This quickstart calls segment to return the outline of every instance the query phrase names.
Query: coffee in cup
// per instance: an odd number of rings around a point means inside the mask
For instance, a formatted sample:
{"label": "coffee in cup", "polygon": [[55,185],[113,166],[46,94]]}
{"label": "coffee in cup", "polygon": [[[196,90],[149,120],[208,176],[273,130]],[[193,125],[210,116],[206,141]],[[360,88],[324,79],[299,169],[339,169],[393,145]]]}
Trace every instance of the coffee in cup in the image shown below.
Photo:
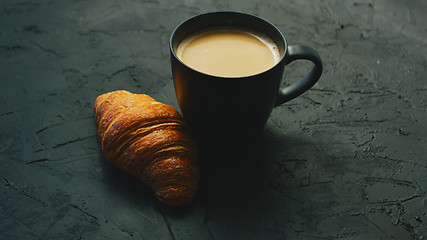
{"label": "coffee in cup", "polygon": [[221,27],[223,28],[214,28],[201,31],[192,34],[185,38],[179,45],[176,51],[177,57],[185,64],[194,69],[209,75],[224,77],[243,77],[258,74],[271,68],[280,61],[280,54],[277,46],[273,40],[263,33],[248,29],[230,28]]}

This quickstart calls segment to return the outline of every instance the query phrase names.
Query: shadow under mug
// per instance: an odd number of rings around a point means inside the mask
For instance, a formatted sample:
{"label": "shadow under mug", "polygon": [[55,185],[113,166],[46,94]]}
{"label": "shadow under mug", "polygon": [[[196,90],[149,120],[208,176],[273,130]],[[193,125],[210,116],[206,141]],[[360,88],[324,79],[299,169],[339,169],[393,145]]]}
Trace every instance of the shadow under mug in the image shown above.
{"label": "shadow under mug", "polygon": [[[215,137],[226,139],[238,137],[246,137],[258,135],[263,129],[274,107],[278,106],[300,95],[311,88],[318,80],[322,73],[322,62],[317,52],[310,47],[296,45],[288,46],[282,33],[272,24],[256,16],[237,12],[212,12],[193,17],[180,24],[173,32],[170,39],[170,49],[172,73],[176,95],[180,109],[187,123],[196,137],[206,138]],[[280,61],[274,66],[268,70],[258,74],[242,77],[221,77],[209,75],[198,71],[186,65],[177,57],[176,52],[179,45],[186,37],[195,32],[214,27],[224,27],[251,29],[266,34],[276,43],[280,52]],[[296,59],[304,59],[313,62],[314,66],[305,77],[289,86],[280,88],[285,66]]]}

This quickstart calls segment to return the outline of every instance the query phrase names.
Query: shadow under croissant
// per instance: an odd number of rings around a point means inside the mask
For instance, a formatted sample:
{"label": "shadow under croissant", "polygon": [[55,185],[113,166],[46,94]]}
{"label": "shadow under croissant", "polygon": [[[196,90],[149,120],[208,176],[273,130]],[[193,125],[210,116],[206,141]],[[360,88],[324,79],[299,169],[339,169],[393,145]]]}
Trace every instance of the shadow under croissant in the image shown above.
{"label": "shadow under croissant", "polygon": [[220,140],[211,136],[202,139],[199,137],[196,141],[198,149],[198,163],[200,170],[200,179],[197,192],[195,198],[191,203],[177,207],[171,207],[154,200],[157,207],[162,215],[181,217],[193,214],[198,211],[204,212],[205,219],[222,213],[220,212],[237,216],[251,208],[251,205],[263,202],[268,198],[268,188],[269,180],[268,176],[271,166],[271,157],[268,152],[274,151],[273,146],[277,146],[286,139],[273,132],[264,132],[252,138],[245,137],[241,138],[234,138],[233,141],[225,140]]}

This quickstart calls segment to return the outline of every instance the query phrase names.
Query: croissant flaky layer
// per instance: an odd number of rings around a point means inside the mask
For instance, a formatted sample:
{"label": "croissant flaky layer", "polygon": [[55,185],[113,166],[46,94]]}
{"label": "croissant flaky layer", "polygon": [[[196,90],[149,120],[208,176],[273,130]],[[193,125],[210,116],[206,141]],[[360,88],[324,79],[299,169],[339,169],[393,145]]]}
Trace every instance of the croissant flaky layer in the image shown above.
{"label": "croissant flaky layer", "polygon": [[104,156],[109,162],[130,174],[137,177],[154,190],[157,198],[162,202],[169,205],[181,205],[192,201],[196,193],[199,177],[199,170],[197,164],[195,144],[189,134],[186,126],[182,117],[173,107],[156,101],[148,95],[142,94],[135,94],[122,90],[102,94],[96,99],[94,107],[96,124],[98,128],[98,138],[102,145],[102,151]]}

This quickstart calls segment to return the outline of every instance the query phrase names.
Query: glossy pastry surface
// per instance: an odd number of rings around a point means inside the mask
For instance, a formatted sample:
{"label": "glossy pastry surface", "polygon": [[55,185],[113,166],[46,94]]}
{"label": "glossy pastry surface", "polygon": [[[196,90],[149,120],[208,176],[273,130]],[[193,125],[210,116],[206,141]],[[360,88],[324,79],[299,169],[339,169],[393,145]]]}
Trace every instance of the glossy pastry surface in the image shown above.
{"label": "glossy pastry surface", "polygon": [[189,134],[186,126],[182,117],[173,107],[156,101],[148,95],[132,93],[122,90],[102,94],[96,99],[94,107],[95,113],[95,121],[98,128],[98,138],[102,145],[102,151],[104,156],[109,162],[130,174],[137,177],[154,190],[157,198],[162,202],[169,205],[180,205],[190,202],[194,198],[197,188],[199,176],[199,171],[197,164],[195,144]]}

